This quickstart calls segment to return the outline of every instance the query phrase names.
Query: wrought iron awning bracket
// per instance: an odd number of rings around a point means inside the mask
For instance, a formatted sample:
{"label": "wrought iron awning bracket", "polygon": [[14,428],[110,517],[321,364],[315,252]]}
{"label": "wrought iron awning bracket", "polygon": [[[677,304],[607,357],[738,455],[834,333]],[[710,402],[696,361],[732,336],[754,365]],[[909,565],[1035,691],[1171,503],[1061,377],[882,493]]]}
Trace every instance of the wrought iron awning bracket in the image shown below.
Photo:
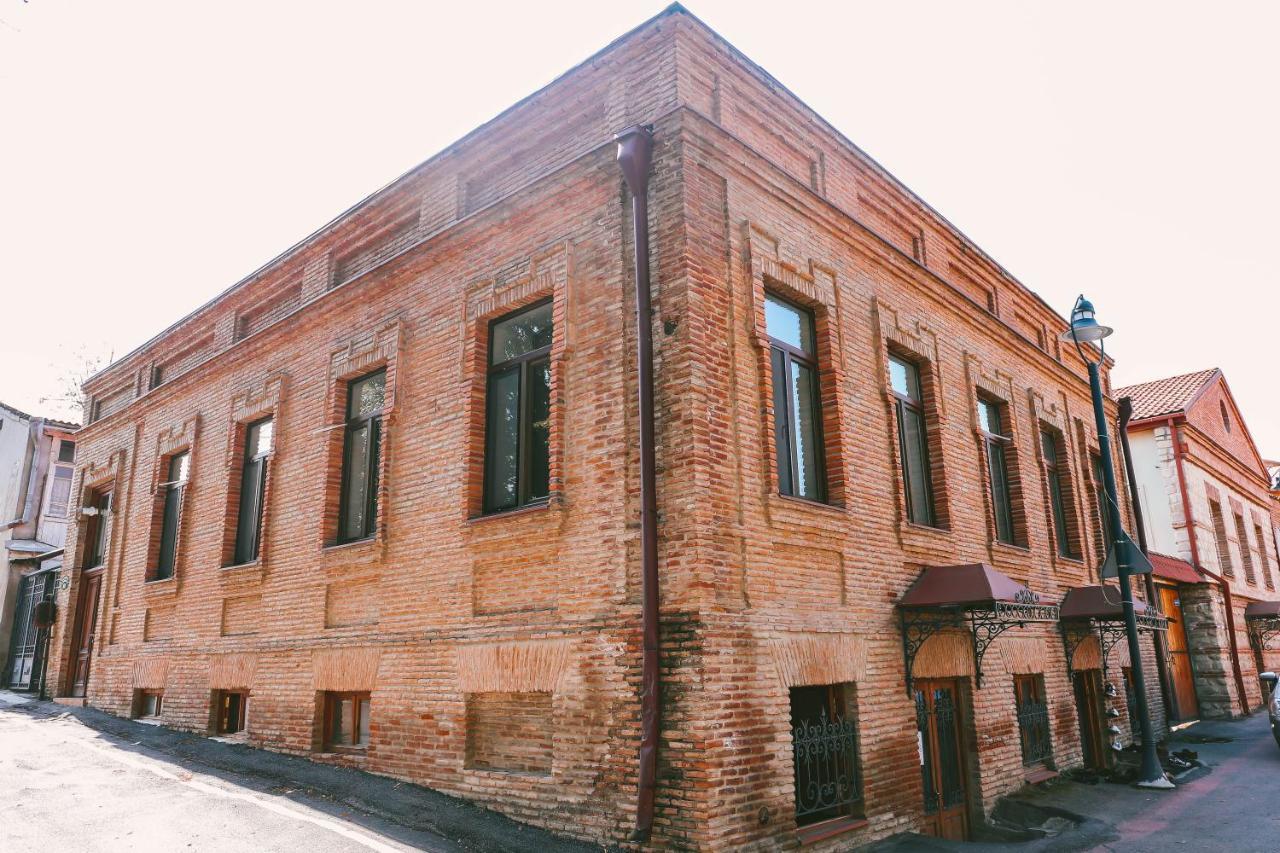
{"label": "wrought iron awning bracket", "polygon": [[1124,624],[1110,621],[1095,620],[1095,629],[1098,635],[1101,659],[1101,668],[1104,679],[1109,678],[1109,660],[1110,652],[1121,642],[1126,640],[1127,634]]}
{"label": "wrought iron awning bracket", "polygon": [[930,637],[942,630],[967,627],[972,638],[975,673],[975,687],[982,688],[982,660],[989,646],[1005,631],[1013,627],[1021,627],[1030,622],[1057,621],[1059,609],[1056,605],[1044,605],[1036,603],[996,601],[989,606],[964,608],[960,607],[934,608],[900,608],[906,671],[906,684],[908,695],[913,693],[913,672],[915,659],[919,650]]}
{"label": "wrought iron awning bracket", "polygon": [[1094,634],[1091,623],[1062,622],[1061,626],[1068,668],[1068,672],[1074,672],[1074,657],[1080,645],[1087,639]]}
{"label": "wrought iron awning bracket", "polygon": [[1247,619],[1247,630],[1252,644],[1259,655],[1267,651],[1271,651],[1271,641],[1280,636],[1280,617],[1266,617],[1262,618]]}
{"label": "wrought iron awning bracket", "polygon": [[906,689],[909,697],[913,694],[913,671],[916,655],[927,640],[940,631],[963,626],[964,618],[963,612],[959,608],[929,609],[900,608],[900,614],[904,653],[906,678]]}

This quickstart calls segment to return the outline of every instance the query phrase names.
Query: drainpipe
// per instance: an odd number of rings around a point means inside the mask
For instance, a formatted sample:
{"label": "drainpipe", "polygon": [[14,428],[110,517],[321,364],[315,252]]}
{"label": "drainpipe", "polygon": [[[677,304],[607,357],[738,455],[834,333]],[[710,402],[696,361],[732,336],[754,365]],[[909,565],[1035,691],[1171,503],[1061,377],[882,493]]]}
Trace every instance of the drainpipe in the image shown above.
{"label": "drainpipe", "polygon": [[643,640],[640,749],[639,753],[637,814],[632,840],[646,842],[651,834],[655,807],[660,699],[656,480],[652,342],[647,195],[652,155],[652,126],[632,126],[617,134],[617,159],[632,199],[632,213],[634,233],[634,272],[636,300],[637,368],[639,415],[639,440],[642,565],[642,628]]}
{"label": "drainpipe", "polygon": [[[1123,452],[1129,493],[1134,515],[1138,544],[1143,554],[1149,555],[1141,504],[1128,433],[1128,426],[1132,418],[1132,400],[1128,396],[1118,399],[1119,419],[1119,436]],[[1157,673],[1167,720],[1174,709],[1168,666],[1168,655],[1167,638],[1162,631],[1153,632],[1156,652]],[[1149,605],[1159,610],[1159,601],[1154,580],[1154,572],[1143,574],[1146,595]]]}
{"label": "drainpipe", "polygon": [[1197,540],[1184,470],[1182,443],[1175,417],[1169,417],[1166,422],[1170,430],[1173,446],[1181,499],[1184,510],[1184,518],[1188,533],[1193,566],[1203,574],[1217,582],[1223,594],[1231,653],[1232,668],[1238,691],[1239,702],[1243,714],[1247,716],[1251,713],[1245,691],[1244,681],[1240,665],[1234,613],[1234,608],[1230,585],[1225,578],[1204,568],[1199,559]]}

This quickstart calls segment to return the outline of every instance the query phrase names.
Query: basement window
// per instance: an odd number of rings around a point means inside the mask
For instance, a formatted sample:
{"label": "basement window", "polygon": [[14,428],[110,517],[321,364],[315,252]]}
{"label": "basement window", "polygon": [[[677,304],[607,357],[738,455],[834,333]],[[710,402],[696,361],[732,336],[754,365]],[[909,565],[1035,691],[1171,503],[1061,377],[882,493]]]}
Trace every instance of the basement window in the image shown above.
{"label": "basement window", "polygon": [[370,735],[371,700],[368,692],[326,692],[324,696],[323,752],[361,752],[368,746]]}
{"label": "basement window", "polygon": [[244,732],[246,728],[248,700],[248,692],[242,691],[221,690],[214,693],[214,710],[215,714],[214,727],[215,733],[219,735],[232,735]]}
{"label": "basement window", "polygon": [[151,719],[157,719],[161,716],[163,708],[163,691],[157,690],[136,690],[135,695],[133,718],[144,720]]}

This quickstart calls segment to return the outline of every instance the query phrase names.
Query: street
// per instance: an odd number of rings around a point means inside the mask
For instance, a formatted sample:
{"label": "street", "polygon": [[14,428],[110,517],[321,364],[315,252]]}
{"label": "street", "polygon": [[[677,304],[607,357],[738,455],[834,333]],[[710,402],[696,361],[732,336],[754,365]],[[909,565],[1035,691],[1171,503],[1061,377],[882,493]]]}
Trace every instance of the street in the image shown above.
{"label": "street", "polygon": [[[548,853],[594,849],[519,824],[455,799],[401,782],[111,717],[90,709],[69,709],[0,692],[0,814],[0,851],[298,851],[394,851],[539,850]],[[1175,735],[1170,747],[1195,749],[1206,767],[1172,792],[1145,791],[1121,785],[1063,782],[1018,796],[1021,801],[1065,810],[1085,818],[1082,824],[1055,837],[1025,843],[959,844],[903,835],[874,847],[894,851],[970,851],[1155,853],[1159,851],[1273,851],[1280,833],[1276,791],[1280,778],[1280,755],[1263,714],[1242,721],[1201,723]]]}
{"label": "street", "polygon": [[323,850],[327,853],[389,853],[413,850],[446,851],[591,850],[440,794],[392,780],[114,718],[90,709],[69,709],[47,703],[25,703],[22,697],[0,691],[0,836],[0,852],[39,851],[110,853],[114,851],[276,851]]}

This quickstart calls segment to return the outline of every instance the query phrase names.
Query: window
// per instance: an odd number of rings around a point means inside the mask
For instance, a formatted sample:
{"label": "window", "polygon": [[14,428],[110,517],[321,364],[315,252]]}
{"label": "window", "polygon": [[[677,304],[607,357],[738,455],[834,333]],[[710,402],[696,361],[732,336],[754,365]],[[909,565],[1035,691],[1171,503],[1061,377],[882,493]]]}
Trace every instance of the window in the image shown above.
{"label": "window", "polygon": [[1246,583],[1257,586],[1257,578],[1255,573],[1245,520],[1240,513],[1235,513],[1234,517],[1238,541]]}
{"label": "window", "polygon": [[907,519],[913,523],[936,527],[936,521],[924,404],[917,364],[890,355],[889,361],[890,383],[897,418],[899,450]]}
{"label": "window", "polygon": [[250,424],[244,429],[244,451],[241,472],[237,516],[236,536],[233,561],[237,565],[254,562],[259,558],[263,507],[265,492],[267,464],[273,447],[274,422],[270,417]]}
{"label": "window", "polygon": [[163,692],[158,690],[138,690],[135,697],[135,718],[157,718],[161,716],[163,704]]}
{"label": "window", "polygon": [[376,530],[382,418],[385,399],[385,370],[379,370],[348,382],[339,511],[339,544],[372,537]]}
{"label": "window", "polygon": [[1039,675],[1019,675],[1014,677],[1015,699],[1020,735],[1023,764],[1027,767],[1044,767],[1052,760],[1049,711],[1044,694],[1043,678]]}
{"label": "window", "polygon": [[57,461],[64,463],[74,463],[75,459],[76,442],[64,439],[60,441]]}
{"label": "window", "polygon": [[66,516],[70,497],[73,472],[73,468],[65,465],[55,465],[49,496],[48,515],[61,518]]}
{"label": "window", "polygon": [[1263,580],[1266,588],[1269,590],[1274,590],[1274,582],[1271,572],[1270,563],[1266,541],[1261,524],[1254,523],[1255,538],[1259,554]]}
{"label": "window", "polygon": [[1230,432],[1232,428],[1231,421],[1227,408],[1224,401],[1220,401],[1220,414],[1223,425],[1226,431]]}
{"label": "window", "polygon": [[1214,533],[1215,547],[1219,563],[1219,568],[1222,574],[1227,577],[1234,577],[1234,568],[1232,562],[1227,539],[1227,533],[1221,505],[1218,501],[1211,499],[1209,503],[1211,519]]}
{"label": "window", "polygon": [[216,734],[227,735],[243,732],[246,728],[248,693],[243,691],[223,691],[215,691],[214,698],[215,723],[214,728]]}
{"label": "window", "polygon": [[831,685],[793,687],[790,691],[791,724],[793,744],[796,821],[801,826],[838,818],[862,816],[862,794],[859,775],[856,730],[852,698],[852,685]]}
{"label": "window", "polygon": [[324,694],[324,726],[323,745],[324,751],[345,751],[363,749],[369,744],[371,700],[368,692],[330,692]]}
{"label": "window", "polygon": [[92,494],[89,504],[94,513],[88,516],[88,521],[85,528],[86,538],[86,546],[83,567],[89,569],[103,565],[107,554],[108,536],[108,529],[111,512],[111,491],[101,490]]}
{"label": "window", "polygon": [[1045,475],[1057,551],[1060,556],[1074,558],[1080,556],[1075,546],[1073,503],[1070,498],[1071,494],[1070,470],[1065,461],[1066,454],[1061,452],[1063,441],[1061,434],[1053,430],[1041,429],[1041,442]]}
{"label": "window", "polygon": [[1090,461],[1094,487],[1094,501],[1098,519],[1100,535],[1098,560],[1100,564],[1105,561],[1114,544],[1114,536],[1111,523],[1111,516],[1108,509],[1109,501],[1106,492],[1104,477],[1100,455],[1090,453]]}
{"label": "window", "polygon": [[489,329],[489,361],[486,398],[486,434],[483,508],[485,512],[504,511],[544,501],[549,497],[549,464],[550,388],[551,384],[550,353],[553,337],[553,314],[551,301],[547,301],[494,321]]}
{"label": "window", "polygon": [[770,339],[776,452],[779,486],[781,494],[819,501],[825,500],[825,466],[822,449],[820,392],[813,317],[811,312],[766,294],[765,316],[767,333]]}
{"label": "window", "polygon": [[978,405],[979,423],[985,445],[994,525],[997,539],[1008,544],[1017,544],[1014,522],[1008,454],[1011,441],[1006,433],[1001,403],[979,398]]}
{"label": "window", "polygon": [[176,559],[183,496],[190,474],[190,456],[188,452],[181,452],[169,457],[167,480],[163,485],[164,495],[158,558],[155,571],[151,580],[164,580],[173,576]]}

